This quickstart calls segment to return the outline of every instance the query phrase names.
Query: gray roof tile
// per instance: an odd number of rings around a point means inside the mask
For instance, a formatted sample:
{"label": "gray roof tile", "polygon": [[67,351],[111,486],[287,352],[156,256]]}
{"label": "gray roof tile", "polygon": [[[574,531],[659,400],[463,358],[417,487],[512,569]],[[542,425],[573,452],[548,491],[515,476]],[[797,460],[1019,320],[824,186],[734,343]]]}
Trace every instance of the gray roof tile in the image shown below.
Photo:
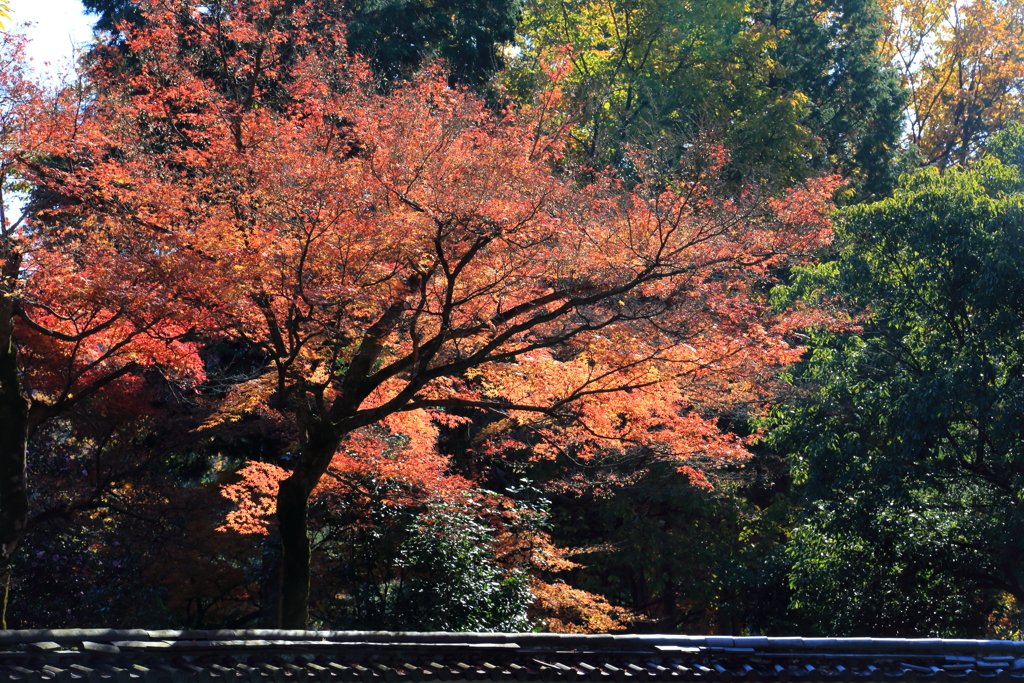
{"label": "gray roof tile", "polygon": [[0,681],[80,683],[411,683],[434,681],[601,681],[619,683],[665,681],[704,683],[819,683],[829,681],[847,683],[935,681],[939,683],[1024,683],[1024,643],[997,641],[867,638],[791,638],[655,635],[599,635],[289,631],[264,630],[164,631],[91,629],[87,630],[0,631]]}

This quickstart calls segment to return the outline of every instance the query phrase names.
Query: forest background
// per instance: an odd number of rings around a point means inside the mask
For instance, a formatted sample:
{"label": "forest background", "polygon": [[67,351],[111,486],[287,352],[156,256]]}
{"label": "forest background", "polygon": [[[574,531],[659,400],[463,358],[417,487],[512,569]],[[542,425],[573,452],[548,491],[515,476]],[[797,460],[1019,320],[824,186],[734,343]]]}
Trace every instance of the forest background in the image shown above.
{"label": "forest background", "polygon": [[73,75],[41,81],[25,65],[23,39],[5,32],[0,50],[0,522],[6,626],[519,630],[1022,637],[1024,478],[1020,417],[1024,412],[1024,248],[1023,5],[1013,2],[785,0],[690,3],[667,0],[427,2],[87,0],[98,33]]}

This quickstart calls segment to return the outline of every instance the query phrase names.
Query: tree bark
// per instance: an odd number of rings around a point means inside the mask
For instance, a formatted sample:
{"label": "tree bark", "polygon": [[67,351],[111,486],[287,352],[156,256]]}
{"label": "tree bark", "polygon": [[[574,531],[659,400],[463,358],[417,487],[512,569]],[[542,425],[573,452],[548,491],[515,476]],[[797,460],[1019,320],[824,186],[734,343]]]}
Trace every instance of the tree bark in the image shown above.
{"label": "tree bark", "polygon": [[[26,463],[29,417],[29,402],[22,394],[17,364],[17,349],[10,334],[0,334],[0,384],[0,572],[6,579],[4,588],[3,603],[0,613],[0,627],[6,629],[6,612],[10,574],[14,555],[24,536],[27,528],[29,508],[26,477]],[[9,316],[4,322],[10,322]]]}
{"label": "tree bark", "polygon": [[306,431],[309,436],[304,442],[294,471],[288,478],[280,482],[277,499],[277,520],[281,543],[281,573],[279,616],[279,629],[306,629],[308,625],[308,612],[311,552],[307,527],[309,500],[311,493],[327,469],[341,442],[343,430],[314,419]]}
{"label": "tree bark", "polygon": [[308,607],[310,576],[310,547],[307,529],[308,501],[311,489],[294,474],[280,483],[277,501],[277,517],[281,540],[281,576],[279,618],[279,627],[283,629],[306,629],[308,622]]}

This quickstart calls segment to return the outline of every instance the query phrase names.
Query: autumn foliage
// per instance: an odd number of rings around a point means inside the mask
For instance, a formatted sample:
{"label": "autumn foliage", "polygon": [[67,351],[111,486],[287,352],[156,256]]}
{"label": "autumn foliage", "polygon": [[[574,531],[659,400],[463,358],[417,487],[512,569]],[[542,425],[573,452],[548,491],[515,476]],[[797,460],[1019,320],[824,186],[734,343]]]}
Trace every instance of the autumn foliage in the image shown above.
{"label": "autumn foliage", "polygon": [[[533,460],[650,457],[672,461],[694,485],[709,486],[699,463],[745,458],[747,439],[721,430],[718,417],[728,411],[751,416],[761,410],[778,368],[801,356],[786,335],[809,320],[771,312],[764,295],[779,269],[801,261],[829,242],[831,197],[840,180],[826,176],[772,197],[754,187],[723,197],[718,173],[728,159],[724,149],[704,145],[676,169],[656,169],[639,154],[633,162],[642,181],[629,186],[596,172],[581,181],[561,165],[567,127],[556,83],[530,104],[496,111],[430,69],[408,84],[382,91],[362,63],[347,56],[341,27],[331,27],[320,2],[151,0],[142,4],[149,23],[128,36],[135,65],[128,69],[120,52],[95,56],[89,105],[60,100],[61,116],[76,116],[74,126],[26,114],[18,130],[47,125],[60,134],[13,142],[9,165],[52,199],[4,243],[33,252],[15,266],[4,291],[25,380],[52,405],[145,367],[159,367],[168,380],[194,385],[205,377],[198,342],[239,344],[260,362],[218,396],[196,433],[213,433],[236,422],[262,420],[289,435],[288,461],[250,463],[223,492],[236,506],[223,527],[233,532],[262,532],[275,523],[282,545],[281,626],[306,626],[311,556],[307,531],[311,498],[360,505],[359,481],[375,476],[395,483],[386,505],[415,505],[426,496],[451,500],[467,493],[473,483],[452,473],[438,445],[440,431],[481,419],[486,425],[473,447],[480,453],[527,452]],[[560,629],[607,629],[609,608],[597,603],[573,621],[562,613],[578,594],[556,582],[536,585]]]}
{"label": "autumn foliage", "polygon": [[[182,340],[186,329],[172,291],[164,286],[172,280],[152,259],[152,250],[132,236],[95,221],[94,215],[69,224],[49,212],[64,201],[59,189],[36,184],[68,152],[89,139],[92,121],[85,91],[76,83],[44,87],[35,81],[24,60],[24,39],[0,32],[0,344],[0,551],[0,567],[6,608],[12,559],[26,533],[53,510],[30,510],[27,476],[27,445],[42,429],[91,402],[98,411],[135,411],[155,385],[144,380],[144,373],[154,373],[182,386],[192,386],[206,378],[195,344]],[[90,507],[96,499],[68,494],[60,504],[65,512]],[[102,479],[97,472],[95,491],[108,491],[118,477]]]}
{"label": "autumn foliage", "polygon": [[1019,119],[1024,107],[1020,90],[1024,82],[1024,5],[1014,0],[976,0],[961,3],[942,0],[888,0],[882,3],[888,18],[882,49],[899,74],[903,86],[908,90],[909,138],[918,148],[925,162],[942,167],[965,163],[979,156],[991,135],[1012,121]]}

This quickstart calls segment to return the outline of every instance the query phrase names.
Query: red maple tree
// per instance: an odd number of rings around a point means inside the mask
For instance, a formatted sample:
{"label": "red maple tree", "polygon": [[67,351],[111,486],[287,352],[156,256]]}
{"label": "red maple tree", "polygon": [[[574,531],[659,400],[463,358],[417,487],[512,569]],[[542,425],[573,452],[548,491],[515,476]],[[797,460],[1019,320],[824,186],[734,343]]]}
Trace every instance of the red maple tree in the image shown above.
{"label": "red maple tree", "polygon": [[[681,172],[630,188],[606,176],[581,183],[558,171],[567,117],[554,86],[532,105],[496,114],[434,72],[383,94],[368,78],[366,68],[345,57],[343,29],[331,24],[321,2],[280,0],[152,0],[142,5],[149,22],[128,39],[136,66],[126,73],[118,56],[96,67],[95,129],[62,151],[69,165],[36,168],[33,181],[67,198],[61,216],[131,237],[130,251],[151,265],[152,298],[172,301],[203,334],[238,340],[265,358],[264,372],[235,387],[213,422],[261,410],[291,421],[296,445],[274,504],[282,545],[281,628],[305,628],[310,575],[308,500],[328,470],[374,454],[384,434],[405,440],[396,457],[404,467],[423,467],[435,453],[437,425],[452,420],[452,409],[497,413],[527,439],[537,458],[563,452],[578,458],[642,448],[676,460],[700,484],[701,471],[686,464],[691,457],[739,457],[745,453],[743,439],[720,430],[715,417],[726,407],[760,401],[774,369],[799,357],[784,335],[803,320],[773,316],[763,298],[773,270],[827,243],[833,178],[822,178],[773,199],[751,190],[727,199],[718,195],[724,151],[706,149],[698,172]],[[116,291],[107,275],[89,276],[104,291]]]}
{"label": "red maple tree", "polygon": [[[72,216],[54,210],[69,198],[45,180],[58,168],[67,175],[68,152],[97,138],[86,90],[78,82],[44,85],[31,72],[24,54],[25,39],[15,34],[0,32],[0,426],[0,572],[4,586],[3,613],[5,619],[12,557],[35,519],[30,514],[26,445],[41,426],[88,402],[140,406],[141,373],[151,368],[160,368],[165,377],[189,383],[203,379],[203,369],[194,345],[182,342],[183,320],[163,284],[171,281],[153,260],[151,250],[136,247],[133,236],[117,231],[119,225],[92,215]],[[66,509],[89,501],[66,501]]]}

